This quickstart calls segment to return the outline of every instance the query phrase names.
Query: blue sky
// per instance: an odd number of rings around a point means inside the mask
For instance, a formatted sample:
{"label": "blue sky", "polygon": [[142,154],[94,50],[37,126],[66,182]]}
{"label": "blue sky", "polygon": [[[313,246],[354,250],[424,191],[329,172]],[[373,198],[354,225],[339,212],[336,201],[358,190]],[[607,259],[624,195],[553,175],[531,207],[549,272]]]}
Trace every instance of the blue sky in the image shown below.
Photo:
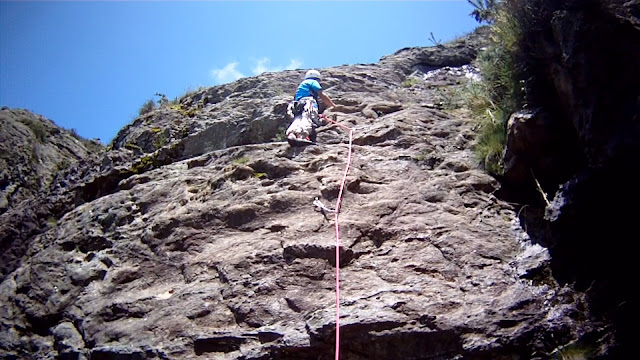
{"label": "blue sky", "polygon": [[254,76],[264,71],[322,68],[347,64],[372,63],[404,47],[432,45],[431,32],[437,40],[448,41],[471,31],[479,25],[469,14],[473,10],[466,0],[434,1],[85,1],[0,1],[0,106],[25,108],[50,119],[63,128],[74,129],[84,138],[98,138],[105,144],[109,143],[120,129],[135,118],[141,105],[157,93],[166,94],[169,99],[182,96],[188,91],[232,81],[243,76]]}

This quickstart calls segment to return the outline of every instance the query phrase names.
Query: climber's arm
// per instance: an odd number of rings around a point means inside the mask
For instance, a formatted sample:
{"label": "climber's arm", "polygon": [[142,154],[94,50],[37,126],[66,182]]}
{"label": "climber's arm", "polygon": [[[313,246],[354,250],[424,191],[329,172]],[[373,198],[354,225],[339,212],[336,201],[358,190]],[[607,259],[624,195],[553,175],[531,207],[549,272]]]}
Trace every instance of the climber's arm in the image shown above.
{"label": "climber's arm", "polygon": [[322,101],[326,104],[328,108],[331,108],[336,106],[333,102],[324,92],[320,91],[318,94]]}

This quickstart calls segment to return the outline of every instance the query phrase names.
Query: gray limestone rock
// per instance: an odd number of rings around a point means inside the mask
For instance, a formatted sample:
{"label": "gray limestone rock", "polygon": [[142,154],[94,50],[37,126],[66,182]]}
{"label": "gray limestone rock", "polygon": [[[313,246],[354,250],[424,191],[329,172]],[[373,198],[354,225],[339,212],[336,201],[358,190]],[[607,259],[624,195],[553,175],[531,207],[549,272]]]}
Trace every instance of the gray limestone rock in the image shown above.
{"label": "gray limestone rock", "polygon": [[[340,270],[341,359],[494,359],[539,358],[586,335],[600,337],[598,321],[588,317],[589,309],[583,295],[553,279],[548,249],[532,242],[526,229],[521,226],[517,207],[494,196],[501,183],[478,168],[473,155],[473,121],[463,112],[446,112],[433,107],[435,96],[425,72],[434,67],[458,68],[472,61],[480,43],[475,34],[442,47],[405,49],[374,63],[324,69],[327,92],[339,106],[332,113],[338,123],[353,130],[350,154],[348,131],[334,123],[320,128],[317,145],[295,150],[277,136],[286,125],[283,109],[304,71],[269,73],[186,95],[177,106],[161,108],[141,117],[120,131],[109,152],[56,180],[46,198],[30,204],[36,220],[53,210],[60,217],[55,225],[39,228],[40,234],[27,237],[30,244],[5,273],[0,287],[0,354],[6,358],[173,359],[331,359],[334,355],[336,320],[336,272]],[[351,160],[337,217],[313,206],[314,198],[335,209],[349,155]],[[464,71],[446,71],[436,80],[450,83],[465,81]],[[410,74],[420,80],[414,89],[401,85]]]}

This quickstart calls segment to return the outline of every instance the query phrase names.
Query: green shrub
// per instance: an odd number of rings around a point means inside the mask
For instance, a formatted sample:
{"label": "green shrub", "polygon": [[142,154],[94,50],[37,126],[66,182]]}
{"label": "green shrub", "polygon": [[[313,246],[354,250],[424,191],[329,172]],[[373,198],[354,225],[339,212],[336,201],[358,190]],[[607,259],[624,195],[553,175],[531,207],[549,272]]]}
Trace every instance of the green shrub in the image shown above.
{"label": "green shrub", "polygon": [[61,161],[56,164],[56,171],[59,172],[63,171],[67,169],[72,166],[72,163],[67,159],[62,159]]}
{"label": "green shrub", "polygon": [[156,109],[156,105],[153,99],[149,99],[140,107],[139,112],[139,116],[141,116],[151,112],[152,111]]}
{"label": "green shrub", "polygon": [[130,150],[139,152],[143,152],[143,149],[138,145],[131,142],[127,142],[124,146],[124,148]]}
{"label": "green shrub", "polygon": [[491,23],[495,20],[496,9],[498,4],[501,0],[467,0],[475,9],[469,14],[472,16],[480,23],[484,22]]}
{"label": "green shrub", "polygon": [[155,167],[155,154],[149,154],[151,155],[146,155],[141,157],[138,161],[133,164],[132,163],[131,171],[136,174],[140,174],[149,170]]}
{"label": "green shrub", "polygon": [[428,152],[424,152],[422,153],[417,155],[413,157],[414,160],[418,162],[421,162],[425,160],[429,154]]}
{"label": "green shrub", "polygon": [[84,144],[87,149],[91,152],[99,152],[106,148],[104,147],[99,138],[89,139],[85,138],[79,134],[75,128],[65,129],[66,132]]}
{"label": "green shrub", "polygon": [[496,175],[501,175],[503,172],[503,157],[506,141],[505,123],[508,119],[508,115],[499,109],[494,112],[490,109],[486,109],[487,115],[478,119],[480,127],[480,131],[475,143],[475,156],[479,163],[490,173]]}
{"label": "green shrub", "polygon": [[52,216],[49,216],[47,220],[47,226],[49,227],[53,227],[57,226],[58,219],[56,217]]}
{"label": "green shrub", "polygon": [[202,108],[201,102],[198,102],[197,106],[194,108],[187,108],[185,105],[181,104],[176,104],[170,105],[170,109],[178,111],[182,116],[187,117],[194,117]]}
{"label": "green shrub", "polygon": [[552,353],[553,359],[562,360],[578,360],[593,359],[597,353],[597,344],[589,343],[578,341],[566,345],[558,349]]}
{"label": "green shrub", "polygon": [[270,140],[273,142],[279,142],[286,141],[287,138],[285,133],[284,131],[280,131]]}
{"label": "green shrub", "polygon": [[155,136],[153,141],[153,145],[155,149],[158,149],[166,145],[168,141],[166,134],[163,132],[155,132]]}
{"label": "green shrub", "polygon": [[420,80],[418,78],[414,77],[408,77],[402,82],[401,86],[406,88],[411,87],[419,83]]}
{"label": "green shrub", "polygon": [[520,0],[507,0],[498,3],[492,16],[493,23],[491,27],[491,44],[478,56],[478,63],[482,76],[481,82],[469,90],[473,92],[467,96],[467,103],[479,125],[479,133],[477,137],[475,149],[476,157],[482,166],[489,172],[496,175],[502,174],[503,170],[502,158],[506,144],[507,123],[511,114],[520,109],[524,100],[523,81],[524,77],[523,60],[521,45],[522,31],[520,17],[520,8],[526,5]]}
{"label": "green shrub", "polygon": [[43,123],[39,120],[28,117],[23,117],[18,120],[25,125],[31,130],[35,137],[40,143],[44,143],[47,139],[48,133]]}
{"label": "green shrub", "polygon": [[241,157],[236,159],[232,162],[235,164],[241,165],[245,164],[249,162],[249,158],[247,157]]}
{"label": "green shrub", "polygon": [[157,101],[158,106],[161,107],[168,105],[170,103],[166,95],[162,93],[155,93],[155,96],[159,97],[159,99]]}
{"label": "green shrub", "polygon": [[435,96],[435,101],[442,109],[449,110],[465,107],[469,109],[479,108],[479,103],[486,101],[483,83],[473,80],[469,80],[468,82],[460,85],[436,87],[433,91]]}
{"label": "green shrub", "polygon": [[182,99],[186,97],[192,96],[199,92],[200,92],[207,88],[203,86],[199,86],[196,88],[188,88],[185,90],[185,94],[179,99]]}
{"label": "green shrub", "polygon": [[272,139],[271,137],[271,142],[277,142],[286,141],[287,137],[286,136],[286,130],[288,126],[284,125],[279,127],[278,128],[274,137]]}

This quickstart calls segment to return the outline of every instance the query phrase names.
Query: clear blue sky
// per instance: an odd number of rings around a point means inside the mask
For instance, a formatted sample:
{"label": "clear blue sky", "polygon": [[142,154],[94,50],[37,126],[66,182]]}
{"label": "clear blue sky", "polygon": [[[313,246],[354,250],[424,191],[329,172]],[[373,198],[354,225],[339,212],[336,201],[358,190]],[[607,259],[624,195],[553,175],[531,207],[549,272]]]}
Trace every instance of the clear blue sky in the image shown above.
{"label": "clear blue sky", "polygon": [[469,14],[473,10],[466,0],[445,1],[125,1],[42,1],[0,1],[0,106],[25,108],[50,119],[63,128],[74,129],[84,138],[98,138],[105,144],[111,141],[120,129],[135,118],[141,105],[159,91],[171,99],[202,86],[212,86],[266,71],[275,71],[291,68],[323,68],[345,64],[372,63],[404,47],[433,45],[430,32],[439,40],[448,41],[471,31],[479,25]]}

